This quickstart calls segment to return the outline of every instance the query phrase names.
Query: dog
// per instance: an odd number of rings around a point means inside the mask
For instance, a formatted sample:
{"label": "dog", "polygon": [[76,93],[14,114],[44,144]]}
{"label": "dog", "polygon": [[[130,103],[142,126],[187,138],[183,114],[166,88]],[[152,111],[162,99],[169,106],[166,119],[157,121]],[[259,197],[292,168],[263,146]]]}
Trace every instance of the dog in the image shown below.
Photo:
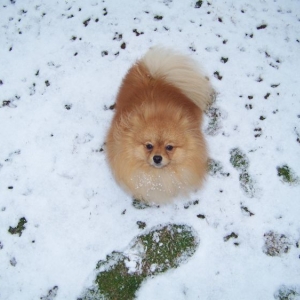
{"label": "dog", "polygon": [[179,196],[186,195],[202,186],[207,170],[208,151],[201,129],[203,113],[213,101],[214,91],[208,79],[197,68],[193,60],[172,50],[160,47],[153,47],[146,54],[131,67],[123,80],[116,99],[115,112],[106,140],[107,158],[113,174],[118,184],[136,199],[149,203],[159,204],[166,203]]}

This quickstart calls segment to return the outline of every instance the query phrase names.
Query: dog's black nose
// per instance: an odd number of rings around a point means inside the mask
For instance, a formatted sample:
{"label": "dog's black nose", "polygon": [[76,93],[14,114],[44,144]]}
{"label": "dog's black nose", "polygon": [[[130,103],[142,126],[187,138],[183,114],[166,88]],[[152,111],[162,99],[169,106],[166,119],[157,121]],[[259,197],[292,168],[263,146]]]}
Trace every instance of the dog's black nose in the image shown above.
{"label": "dog's black nose", "polygon": [[162,156],[158,155],[154,155],[156,156],[153,156],[153,160],[155,164],[160,164],[162,160]]}

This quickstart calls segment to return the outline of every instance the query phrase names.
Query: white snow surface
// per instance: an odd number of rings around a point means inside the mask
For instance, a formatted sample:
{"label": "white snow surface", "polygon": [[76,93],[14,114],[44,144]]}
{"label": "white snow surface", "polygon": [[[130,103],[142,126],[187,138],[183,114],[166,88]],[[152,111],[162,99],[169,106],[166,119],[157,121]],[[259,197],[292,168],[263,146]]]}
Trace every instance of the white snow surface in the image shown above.
{"label": "white snow surface", "polygon": [[[141,1],[101,0],[59,1],[23,0],[3,0],[0,4],[0,300],[21,300],[44,299],[54,287],[56,292],[51,299],[76,299],[90,283],[97,262],[113,251],[124,251],[135,237],[145,231],[138,228],[137,221],[146,222],[146,231],[160,224],[174,223],[191,225],[199,236],[200,243],[195,254],[178,268],[144,281],[137,295],[137,299],[149,300],[158,299],[264,300],[273,299],[280,286],[293,287],[299,291],[300,279],[300,185],[284,183],[277,174],[277,167],[287,164],[300,177],[300,4],[299,0],[203,1],[201,8],[195,8],[196,1],[167,0]],[[191,57],[199,63],[208,75],[217,92],[216,105],[221,113],[218,131],[206,135],[211,158],[221,162],[229,176],[208,176],[204,188],[187,198],[179,199],[172,204],[139,210],[132,206],[132,199],[115,182],[108,167],[105,151],[101,151],[113,113],[109,108],[114,102],[120,84],[129,67],[151,47],[157,45],[166,46]],[[230,163],[230,151],[238,147],[249,159],[249,173],[254,183],[254,196],[250,197],[242,189],[239,182],[239,172]],[[270,256],[264,253],[264,234],[270,231],[285,235],[291,243],[289,251],[278,256]],[[16,226],[23,216],[27,222],[21,236],[9,234],[8,229]],[[199,204],[183,207],[186,203],[199,199]],[[238,237],[224,241],[233,231]],[[210,121],[206,115],[203,131]],[[242,207],[246,207],[253,215],[246,212]],[[221,80],[216,77],[215,72],[222,76]],[[154,16],[163,16],[160,21]],[[225,64],[222,58],[229,58]],[[205,219],[197,217],[201,213]]]}

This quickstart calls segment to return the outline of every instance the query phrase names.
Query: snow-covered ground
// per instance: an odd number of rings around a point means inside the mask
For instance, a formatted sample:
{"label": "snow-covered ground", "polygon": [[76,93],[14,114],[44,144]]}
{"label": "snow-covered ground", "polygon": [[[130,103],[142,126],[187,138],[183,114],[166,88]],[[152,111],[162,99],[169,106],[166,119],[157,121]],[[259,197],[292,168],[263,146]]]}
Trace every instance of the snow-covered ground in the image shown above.
{"label": "snow-covered ground", "polygon": [[[136,236],[160,224],[173,223],[186,224],[196,231],[200,240],[196,253],[180,267],[145,281],[137,295],[138,300],[171,299],[253,300],[282,299],[285,292],[292,299],[300,299],[300,75],[300,4],[298,0],[213,1],[149,0],[134,1],[108,0],[55,1],[27,0],[2,0],[0,6],[0,299],[18,300],[45,299],[76,299],[90,283],[90,279],[97,262],[113,251],[124,251]],[[121,80],[132,63],[154,45],[165,45],[192,57],[201,64],[218,92],[216,102],[206,116],[204,128],[214,167],[207,179],[205,187],[190,197],[165,206],[140,210],[133,207],[131,198],[118,187],[109,170],[103,148],[106,133],[113,115],[112,108]],[[241,168],[233,164],[233,154],[237,151],[247,162],[247,168]],[[25,229],[18,234],[12,234],[20,221],[26,220]],[[291,182],[286,182],[283,175],[278,175],[282,169],[289,172]],[[138,220],[147,223],[144,230],[137,225]]]}

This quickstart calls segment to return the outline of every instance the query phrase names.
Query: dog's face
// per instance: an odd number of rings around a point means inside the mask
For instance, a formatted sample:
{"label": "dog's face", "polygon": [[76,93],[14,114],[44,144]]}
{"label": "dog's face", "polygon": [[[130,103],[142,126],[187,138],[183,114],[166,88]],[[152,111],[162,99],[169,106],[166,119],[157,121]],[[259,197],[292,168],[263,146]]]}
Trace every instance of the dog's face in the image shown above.
{"label": "dog's face", "polygon": [[146,150],[146,157],[148,153],[148,160],[149,165],[159,168],[163,167],[169,164],[169,163],[172,159],[173,154],[175,150],[173,145],[169,143],[157,143],[147,142],[145,146]]}
{"label": "dog's face", "polygon": [[141,126],[138,124],[133,136],[134,140],[134,156],[138,161],[147,163],[151,167],[159,169],[164,168],[172,164],[181,163],[184,159],[185,154],[186,137],[183,130],[180,127],[178,123],[175,123],[171,120],[159,120],[157,118],[145,123]]}
{"label": "dog's face", "polygon": [[166,166],[171,162],[175,152],[178,147],[174,142],[158,141],[147,141],[144,145],[144,149],[145,157],[149,165],[154,167],[157,168],[161,168]]}
{"label": "dog's face", "polygon": [[199,130],[199,118],[194,116],[184,108],[168,106],[160,108],[160,102],[149,104],[147,101],[147,105],[142,105],[124,116],[120,121],[120,128],[122,128],[119,137],[122,142],[122,148],[126,153],[126,157],[136,169],[149,167],[156,171],[170,167],[174,170],[173,167],[184,168],[191,160],[191,152],[197,151],[197,147]]}

